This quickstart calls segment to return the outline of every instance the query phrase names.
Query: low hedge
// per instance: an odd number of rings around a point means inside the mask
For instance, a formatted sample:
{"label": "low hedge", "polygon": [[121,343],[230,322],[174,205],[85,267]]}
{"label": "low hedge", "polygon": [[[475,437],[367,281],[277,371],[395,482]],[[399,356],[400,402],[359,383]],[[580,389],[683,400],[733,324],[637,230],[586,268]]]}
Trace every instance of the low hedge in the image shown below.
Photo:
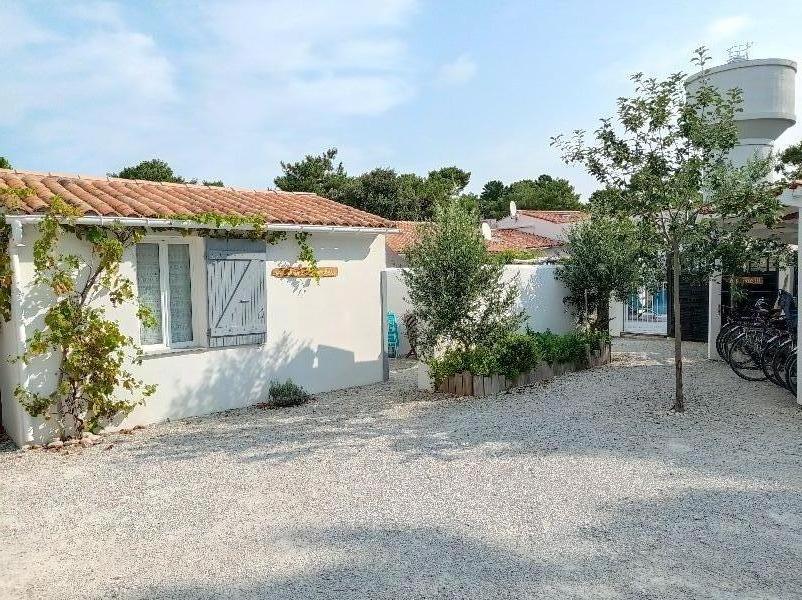
{"label": "low hedge", "polygon": [[586,358],[586,347],[597,348],[603,343],[610,343],[610,336],[606,333],[600,332],[576,330],[566,334],[555,334],[548,330],[544,332],[535,332],[528,330],[527,335],[534,337],[543,354],[545,362],[551,363],[559,363],[580,362]]}
{"label": "low hedge", "polygon": [[566,334],[555,334],[549,331],[535,332],[527,329],[526,333],[517,333],[506,336],[490,347],[478,346],[468,350],[450,349],[437,358],[427,361],[435,386],[439,386],[443,381],[454,374],[466,371],[481,376],[503,375],[510,380],[533,369],[543,362],[550,364],[560,363],[581,362],[586,359],[586,347],[597,348],[603,343],[609,343],[609,335],[601,333],[577,330]]}

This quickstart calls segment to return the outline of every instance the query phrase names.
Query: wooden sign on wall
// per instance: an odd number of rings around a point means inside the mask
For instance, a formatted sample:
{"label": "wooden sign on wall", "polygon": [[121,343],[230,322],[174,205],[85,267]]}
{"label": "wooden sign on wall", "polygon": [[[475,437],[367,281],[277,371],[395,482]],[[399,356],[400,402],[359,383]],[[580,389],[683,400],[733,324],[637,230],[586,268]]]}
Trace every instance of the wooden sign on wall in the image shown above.
{"label": "wooden sign on wall", "polygon": [[[282,278],[311,278],[316,275],[310,267],[281,267],[272,269],[271,273],[273,277]],[[338,274],[338,267],[317,267],[317,276],[322,278],[325,277],[336,277]]]}
{"label": "wooden sign on wall", "polygon": [[764,278],[761,276],[744,276],[742,277],[737,277],[736,282],[743,285],[763,285]]}

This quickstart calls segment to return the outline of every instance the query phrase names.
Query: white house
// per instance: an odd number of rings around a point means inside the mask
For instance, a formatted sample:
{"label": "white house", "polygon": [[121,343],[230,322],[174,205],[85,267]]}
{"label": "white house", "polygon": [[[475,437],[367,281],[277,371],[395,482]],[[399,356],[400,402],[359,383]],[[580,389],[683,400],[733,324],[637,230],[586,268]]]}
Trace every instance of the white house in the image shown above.
{"label": "white house", "polygon": [[[130,426],[244,406],[265,400],[269,381],[291,378],[312,393],[381,381],[385,377],[381,273],[385,265],[385,233],[394,231],[389,221],[312,194],[262,191],[0,170],[0,188],[28,188],[33,191],[16,210],[5,213],[5,221],[11,225],[12,308],[10,321],[0,326],[0,395],[3,427],[18,445],[47,441],[53,434],[45,421],[30,416],[13,398],[16,385],[46,394],[53,390],[57,357],[13,364],[5,358],[20,354],[32,332],[43,327],[42,317],[48,302],[47,291],[33,284],[33,244],[38,235],[37,224],[54,194],[81,211],[80,224],[120,224],[144,229],[147,237],[126,251],[120,271],[134,282],[140,301],[152,308],[161,322],[155,329],[143,329],[131,302],[117,309],[104,300],[108,315],[120,322],[123,331],[140,343],[146,355],[142,365],[134,368],[137,376],[159,388],[146,405],[138,407],[119,426]],[[261,216],[271,230],[288,232],[285,240],[273,245],[260,240],[197,235],[198,222],[170,220],[170,216],[198,214],[206,212]],[[296,263],[300,249],[292,233],[306,231],[320,267],[334,267],[317,282],[310,278],[287,277],[275,269]],[[88,255],[88,245],[74,237],[64,239],[64,250]]]}
{"label": "white house", "polygon": [[[491,230],[490,236],[485,238],[485,244],[488,251],[492,254],[502,253],[506,251],[531,251],[542,257],[555,257],[560,255],[564,241],[516,228],[499,228]],[[398,232],[387,235],[386,239],[388,267],[403,267],[407,265],[405,254],[407,249],[417,241],[417,228],[426,223],[419,221],[395,221],[394,226]]]}
{"label": "white house", "polygon": [[516,211],[514,215],[509,215],[497,221],[492,225],[493,229],[514,229],[541,236],[562,241],[567,240],[567,234],[574,225],[590,217],[589,213],[583,211],[561,210],[535,210],[521,209]]}

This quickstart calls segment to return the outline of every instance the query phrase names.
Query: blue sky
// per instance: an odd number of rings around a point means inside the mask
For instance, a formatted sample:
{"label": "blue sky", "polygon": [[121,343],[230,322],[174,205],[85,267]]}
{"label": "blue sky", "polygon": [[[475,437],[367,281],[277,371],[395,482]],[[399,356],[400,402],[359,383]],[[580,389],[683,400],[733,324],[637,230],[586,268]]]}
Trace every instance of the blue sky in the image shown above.
{"label": "blue sky", "polygon": [[[708,44],[717,62],[724,62],[728,45],[753,41],[752,57],[802,58],[802,1],[655,2],[529,1],[306,0],[191,2],[19,2],[0,0],[0,53],[4,72],[0,89],[0,155],[8,156],[17,168],[68,173],[103,174],[154,156],[167,160],[182,176],[224,180],[229,186],[270,187],[281,163],[334,145],[351,174],[381,166],[422,173],[441,166],[456,165],[472,172],[471,189],[478,191],[487,179],[510,181],[546,173],[568,177],[585,197],[597,186],[581,169],[562,165],[548,138],[576,128],[593,129],[599,117],[612,113],[616,97],[629,91],[628,74],[637,71],[658,74],[691,69],[688,61],[694,46]],[[783,145],[802,139],[802,125],[790,129],[779,142]]]}

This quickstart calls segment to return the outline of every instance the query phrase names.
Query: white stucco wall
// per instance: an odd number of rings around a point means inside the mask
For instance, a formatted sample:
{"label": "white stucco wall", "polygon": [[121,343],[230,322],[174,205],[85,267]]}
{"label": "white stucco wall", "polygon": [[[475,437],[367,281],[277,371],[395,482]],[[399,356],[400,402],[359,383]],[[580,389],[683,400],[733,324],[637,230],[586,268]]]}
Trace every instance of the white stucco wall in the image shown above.
{"label": "white stucco wall", "polygon": [[15,440],[21,438],[24,426],[19,412],[16,408],[16,401],[10,406],[5,399],[13,399],[15,389],[19,379],[18,375],[20,366],[12,363],[9,359],[17,354],[17,341],[13,320],[6,323],[0,323],[0,400],[2,404],[2,419],[3,427],[9,436]]}
{"label": "white stucco wall", "polygon": [[612,297],[609,303],[609,314],[610,318],[609,329],[610,336],[617,337],[622,335],[624,323],[624,319],[625,303],[619,301]]}
{"label": "white stucco wall", "polygon": [[[292,379],[312,393],[366,384],[383,380],[380,275],[385,263],[384,235],[343,233],[313,233],[309,238],[321,266],[336,266],[340,270],[337,277],[315,280],[271,277],[272,268],[296,262],[298,248],[293,236],[278,244],[267,247],[266,280],[267,334],[264,345],[209,349],[203,347],[147,356],[134,372],[146,382],[158,384],[158,391],[145,405],[137,408],[118,426],[129,426],[241,407],[265,400],[270,379]],[[23,318],[27,336],[40,326],[47,301],[40,290],[31,289],[33,227],[25,227],[24,246],[20,251],[23,286]],[[200,293],[193,306],[202,331],[199,341],[203,344],[206,329],[205,272],[202,240],[193,250],[193,294]],[[23,421],[22,433],[13,437],[18,444],[46,441],[51,433],[41,420],[31,418],[4,393],[3,409],[17,413],[13,418]],[[27,369],[26,385],[31,389],[52,390],[56,360],[33,362]],[[122,330],[139,340],[139,324],[131,303],[117,309],[109,308],[107,314],[119,320]],[[120,271],[136,282],[134,248],[129,248]],[[66,241],[65,249],[85,251],[75,238]],[[8,327],[4,327],[2,342],[6,342]]]}
{"label": "white stucco wall", "polygon": [[573,330],[575,326],[574,315],[567,309],[563,300],[569,295],[567,288],[555,276],[558,266],[553,264],[541,265],[507,265],[504,271],[505,279],[512,280],[517,278],[520,291],[518,306],[524,311],[526,318],[525,325],[536,331],[544,331],[548,329],[555,333],[563,333]]}
{"label": "white stucco wall", "polygon": [[[542,265],[509,265],[504,268],[504,279],[508,281],[517,280],[520,290],[518,306],[526,315],[525,325],[536,331],[544,331],[548,329],[556,333],[563,333],[573,330],[575,326],[574,316],[567,310],[563,300],[568,294],[567,288],[554,277],[558,266],[546,264]],[[402,275],[403,268],[386,269],[387,293],[387,310],[395,313],[399,321],[404,313],[411,310]],[[409,348],[403,323],[399,323],[399,330],[402,356]]]}

